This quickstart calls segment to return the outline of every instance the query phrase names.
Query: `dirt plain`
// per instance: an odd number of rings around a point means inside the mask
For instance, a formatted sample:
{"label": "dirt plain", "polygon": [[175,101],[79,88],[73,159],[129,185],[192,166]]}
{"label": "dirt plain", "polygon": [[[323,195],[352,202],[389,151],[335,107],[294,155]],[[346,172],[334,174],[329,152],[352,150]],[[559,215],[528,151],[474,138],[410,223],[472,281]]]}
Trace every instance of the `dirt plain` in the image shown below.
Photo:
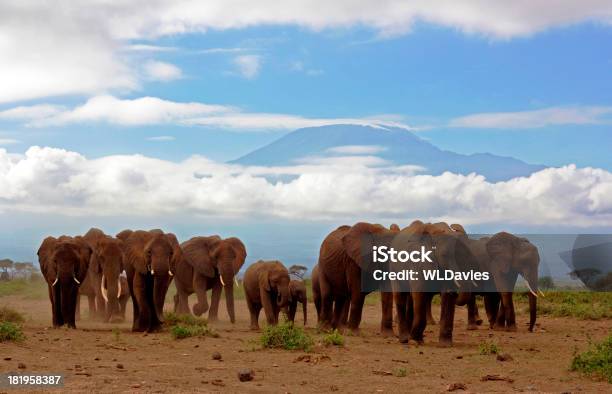
{"label": "dirt plain", "polygon": [[[612,331],[612,319],[594,321],[538,316],[538,324],[534,334],[526,331],[527,316],[522,312],[518,315],[519,329],[516,333],[493,331],[481,326],[477,331],[466,331],[466,310],[459,307],[456,316],[453,348],[437,347],[437,326],[427,326],[425,345],[400,345],[395,338],[382,337],[379,333],[380,307],[375,301],[365,305],[360,336],[345,336],[344,347],[318,345],[310,352],[261,349],[257,346],[260,333],[248,330],[248,313],[244,300],[237,301],[237,323],[231,325],[221,304],[220,322],[210,324],[218,334],[218,338],[189,338],[175,341],[168,332],[153,334],[132,333],[130,322],[114,325],[95,322],[87,319],[86,301],[81,304],[83,317],[77,324],[78,330],[50,328],[50,307],[48,301],[12,295],[0,298],[0,304],[15,308],[27,317],[23,328],[27,338],[23,343],[0,343],[0,372],[19,371],[23,373],[59,373],[65,375],[65,386],[56,392],[213,392],[296,393],[350,392],[389,393],[412,392],[434,393],[446,392],[452,384],[462,384],[465,388],[455,392],[489,393],[494,392],[609,393],[612,389],[609,383],[593,380],[568,370],[573,354],[588,347],[589,339],[600,340]],[[511,355],[511,360],[498,361],[496,355],[481,355],[478,347],[483,343],[494,343],[503,353]],[[317,332],[314,305],[310,303],[307,330],[317,341],[322,335]],[[239,369],[250,368],[254,371],[254,380],[241,383],[237,376]],[[507,380],[482,380],[486,375],[494,375]],[[222,356],[222,360],[213,360],[212,355],[217,350]],[[19,362],[25,364],[25,369],[18,369]],[[434,315],[440,311],[434,305]]]}

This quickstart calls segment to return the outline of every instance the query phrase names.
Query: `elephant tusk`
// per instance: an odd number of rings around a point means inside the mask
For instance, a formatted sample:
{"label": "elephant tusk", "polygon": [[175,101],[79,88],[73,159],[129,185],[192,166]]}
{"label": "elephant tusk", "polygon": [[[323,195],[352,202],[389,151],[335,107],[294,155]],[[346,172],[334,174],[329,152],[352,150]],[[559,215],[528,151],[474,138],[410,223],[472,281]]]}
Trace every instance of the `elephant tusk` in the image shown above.
{"label": "elephant tusk", "polygon": [[102,276],[101,283],[100,287],[102,296],[105,302],[108,302],[108,296],[106,288],[105,289],[104,284],[105,278],[103,274]]}
{"label": "elephant tusk", "polygon": [[57,283],[58,282],[58,278],[56,276],[56,278],[52,284],[52,286],[55,286]]}
{"label": "elephant tusk", "polygon": [[545,295],[539,288],[538,293],[538,294],[542,296],[544,299]]}
{"label": "elephant tusk", "polygon": [[154,275],[155,272],[152,268],[150,272],[152,276],[153,275]]}
{"label": "elephant tusk", "polygon": [[168,270],[169,277],[170,275],[171,277],[174,276],[173,272],[170,270]]}
{"label": "elephant tusk", "polygon": [[118,287],[117,299],[119,299],[121,296],[122,289],[121,282],[120,278],[119,277],[117,281]]}
{"label": "elephant tusk", "polygon": [[534,293],[534,291],[531,287],[528,281],[526,281],[527,286],[531,294],[535,296],[537,299],[538,295],[535,291]]}
{"label": "elephant tusk", "polygon": [[80,285],[82,283],[74,276],[73,275],[73,280],[78,284]]}
{"label": "elephant tusk", "polygon": [[239,283],[236,277],[234,277],[234,281],[237,287],[240,287]]}
{"label": "elephant tusk", "polygon": [[225,282],[223,280],[222,276],[220,276],[220,280],[223,287],[225,287]]}

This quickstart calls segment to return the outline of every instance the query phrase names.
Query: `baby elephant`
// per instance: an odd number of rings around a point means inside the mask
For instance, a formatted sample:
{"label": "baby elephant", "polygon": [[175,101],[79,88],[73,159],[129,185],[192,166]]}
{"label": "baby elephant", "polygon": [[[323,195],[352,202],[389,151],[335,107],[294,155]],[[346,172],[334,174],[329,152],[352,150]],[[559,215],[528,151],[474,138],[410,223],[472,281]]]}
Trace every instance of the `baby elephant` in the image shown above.
{"label": "baby elephant", "polygon": [[289,288],[291,299],[289,303],[289,307],[288,318],[291,322],[294,322],[297,309],[298,302],[302,303],[303,313],[303,317],[304,325],[308,324],[307,323],[307,292],[306,287],[303,280],[296,280],[292,279],[289,284]]}
{"label": "baby elephant", "polygon": [[261,309],[263,306],[268,325],[274,325],[278,323],[278,316],[281,309],[287,315],[287,308],[291,299],[289,289],[289,284],[290,280],[288,271],[280,261],[265,261],[259,260],[248,268],[244,274],[243,283],[247,305],[249,309],[251,320],[250,328],[254,330],[259,330],[258,320]]}

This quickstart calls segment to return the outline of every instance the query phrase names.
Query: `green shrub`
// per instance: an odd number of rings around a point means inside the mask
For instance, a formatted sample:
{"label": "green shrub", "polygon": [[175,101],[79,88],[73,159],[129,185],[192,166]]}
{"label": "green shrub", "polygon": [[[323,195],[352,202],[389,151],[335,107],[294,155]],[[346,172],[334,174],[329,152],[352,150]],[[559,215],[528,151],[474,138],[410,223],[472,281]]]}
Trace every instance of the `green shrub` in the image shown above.
{"label": "green shrub", "polygon": [[323,336],[322,341],[325,346],[332,346],[330,345],[339,346],[344,346],[344,338],[340,332],[336,329],[333,330],[333,331]]}
{"label": "green shrub", "polygon": [[206,336],[211,337],[218,337],[218,334],[208,326],[206,319],[200,318],[187,314],[165,313],[165,324],[170,326],[170,333],[174,339],[181,339],[191,337],[202,337]]}
{"label": "green shrub", "polygon": [[571,370],[580,372],[586,375],[606,380],[610,383],[612,383],[612,335],[609,335],[602,343],[591,343],[589,350],[574,356],[571,365]]}
{"label": "green shrub", "polygon": [[[582,320],[593,320],[608,319],[612,318],[612,292],[566,291],[545,291],[545,297],[539,297],[537,306],[538,314],[543,314],[558,317],[573,317]],[[523,304],[523,309],[529,309],[526,305],[527,301],[527,295],[523,293],[515,293],[517,302]]]}
{"label": "green shrub", "polygon": [[19,324],[8,321],[2,321],[0,324],[0,342],[13,341],[17,342],[24,341],[25,337]]}
{"label": "green shrub", "polygon": [[2,322],[23,323],[25,319],[24,318],[20,313],[11,308],[7,307],[0,307],[0,322]]}
{"label": "green shrub", "polygon": [[497,354],[501,353],[501,349],[498,345],[494,343],[485,342],[479,344],[479,353],[482,355],[490,355]]}
{"label": "green shrub", "polygon": [[311,336],[298,326],[294,326],[293,323],[287,321],[274,326],[266,326],[260,338],[261,345],[265,348],[279,348],[289,350],[300,350],[309,351],[312,347],[314,342]]}

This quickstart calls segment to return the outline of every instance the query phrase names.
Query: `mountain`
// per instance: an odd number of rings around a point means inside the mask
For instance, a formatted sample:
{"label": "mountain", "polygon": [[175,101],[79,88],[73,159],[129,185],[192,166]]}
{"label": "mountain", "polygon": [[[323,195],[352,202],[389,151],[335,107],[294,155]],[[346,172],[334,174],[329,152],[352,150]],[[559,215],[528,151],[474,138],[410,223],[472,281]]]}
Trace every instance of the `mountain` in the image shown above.
{"label": "mountain", "polygon": [[443,150],[402,128],[378,127],[340,124],[334,125],[298,129],[265,146],[231,162],[244,165],[271,166],[295,165],[305,158],[346,156],[358,154],[366,154],[376,156],[396,165],[418,165],[425,168],[423,173],[437,175],[447,171],[463,174],[476,173],[483,175],[490,181],[494,182],[506,180],[520,176],[525,176],[545,168],[545,166],[529,164],[511,157],[498,156],[487,153],[479,153],[468,155]]}

